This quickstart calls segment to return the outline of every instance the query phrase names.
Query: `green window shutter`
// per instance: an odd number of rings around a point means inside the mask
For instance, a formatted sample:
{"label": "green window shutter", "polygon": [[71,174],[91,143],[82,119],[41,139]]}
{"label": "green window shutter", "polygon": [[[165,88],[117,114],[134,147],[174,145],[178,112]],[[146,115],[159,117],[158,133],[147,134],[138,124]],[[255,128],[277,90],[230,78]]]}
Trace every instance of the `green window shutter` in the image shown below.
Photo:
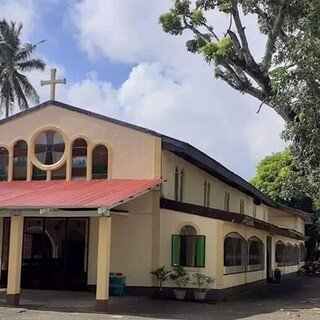
{"label": "green window shutter", "polygon": [[205,236],[203,235],[199,235],[198,237],[197,235],[196,250],[196,267],[205,267]]}
{"label": "green window shutter", "polygon": [[172,235],[172,266],[180,266],[180,254],[181,242],[180,235]]}

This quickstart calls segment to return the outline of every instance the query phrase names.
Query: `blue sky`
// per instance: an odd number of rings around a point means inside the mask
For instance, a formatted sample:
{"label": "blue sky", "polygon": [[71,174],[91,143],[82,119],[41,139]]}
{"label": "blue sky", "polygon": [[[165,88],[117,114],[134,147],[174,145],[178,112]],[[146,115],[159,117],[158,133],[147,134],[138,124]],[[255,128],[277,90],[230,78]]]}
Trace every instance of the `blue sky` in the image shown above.
{"label": "blue sky", "polygon": [[[279,135],[283,127],[283,121],[271,110],[266,107],[257,115],[259,102],[249,97],[239,94],[222,82],[214,78],[212,68],[205,63],[201,57],[185,52],[185,37],[173,38],[163,33],[157,21],[160,14],[170,8],[171,0],[154,1],[142,0],[0,0],[0,12],[6,19],[23,22],[23,41],[33,43],[46,39],[38,48],[37,54],[47,62],[47,70],[43,73],[33,72],[28,75],[43,101],[48,100],[50,90],[46,87],[40,87],[40,80],[49,78],[49,69],[55,66],[58,70],[57,77],[67,77],[67,85],[58,87],[56,100],[143,126],[188,142],[202,150],[241,176],[247,179],[254,175],[256,163],[266,155],[283,150],[284,142],[280,140]],[[246,20],[246,29],[254,54],[259,58],[263,52],[264,39],[256,35],[254,20]],[[217,32],[222,32],[229,22],[219,17]]]}

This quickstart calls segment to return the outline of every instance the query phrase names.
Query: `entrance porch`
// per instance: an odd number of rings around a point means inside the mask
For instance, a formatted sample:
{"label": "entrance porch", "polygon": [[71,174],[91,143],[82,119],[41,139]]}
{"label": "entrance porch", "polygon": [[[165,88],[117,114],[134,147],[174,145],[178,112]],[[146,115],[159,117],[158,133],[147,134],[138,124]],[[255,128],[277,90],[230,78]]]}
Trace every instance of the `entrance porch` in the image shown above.
{"label": "entrance porch", "polygon": [[[20,288],[53,289],[83,290],[93,286],[96,290],[95,307],[102,311],[107,309],[109,298],[109,274],[111,270],[111,239],[113,234],[115,244],[119,243],[115,251],[115,267],[128,264],[128,259],[122,253],[123,248],[128,248],[128,243],[135,247],[135,235],[127,232],[128,225],[136,232],[145,221],[150,221],[152,227],[152,209],[143,214],[142,219],[132,215],[127,219],[120,220],[116,218],[123,214],[127,217],[131,211],[122,209],[121,205],[126,202],[130,208],[131,201],[158,186],[161,180],[137,181],[98,181],[56,182],[52,183],[48,182],[5,183],[7,187],[6,193],[1,194],[0,187],[0,234],[1,283],[7,285],[6,298],[8,304],[18,305],[20,301]],[[21,192],[26,189],[26,184],[40,193],[50,189],[50,195],[44,194],[40,206],[37,198],[37,207],[31,205],[32,200],[25,198],[26,203],[25,207],[17,207],[21,202],[21,198],[12,197],[12,194]],[[51,193],[60,193],[61,197],[54,200]],[[148,232],[147,238],[151,244],[152,232]],[[111,222],[115,219],[115,229],[112,233]],[[153,197],[150,193],[150,207],[153,208]],[[46,196],[50,204],[45,206]],[[151,270],[151,265],[146,265],[147,270]],[[3,205],[7,201],[14,202]],[[149,272],[142,271],[148,276]],[[83,201],[89,197],[88,202]],[[62,198],[67,193],[68,197]]]}

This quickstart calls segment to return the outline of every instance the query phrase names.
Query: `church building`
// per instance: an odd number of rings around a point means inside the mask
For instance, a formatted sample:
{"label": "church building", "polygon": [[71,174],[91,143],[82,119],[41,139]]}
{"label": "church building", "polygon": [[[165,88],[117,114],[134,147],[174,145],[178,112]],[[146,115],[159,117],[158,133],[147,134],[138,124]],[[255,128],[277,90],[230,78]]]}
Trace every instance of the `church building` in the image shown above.
{"label": "church building", "polygon": [[[216,279],[209,296],[216,298],[247,285],[261,283],[273,279],[274,268],[279,268],[285,278],[295,273],[305,258],[304,229],[308,216],[305,212],[281,206],[234,173],[191,145],[156,132],[51,100],[0,121],[0,284],[7,287],[7,303],[18,305],[21,288],[71,290],[95,290],[98,309],[103,309],[107,306],[109,295],[109,272],[119,272],[126,276],[126,294],[151,294],[158,283],[149,272],[164,265],[169,269],[182,265],[189,273],[200,272]],[[174,287],[174,283],[167,281],[164,287]]]}

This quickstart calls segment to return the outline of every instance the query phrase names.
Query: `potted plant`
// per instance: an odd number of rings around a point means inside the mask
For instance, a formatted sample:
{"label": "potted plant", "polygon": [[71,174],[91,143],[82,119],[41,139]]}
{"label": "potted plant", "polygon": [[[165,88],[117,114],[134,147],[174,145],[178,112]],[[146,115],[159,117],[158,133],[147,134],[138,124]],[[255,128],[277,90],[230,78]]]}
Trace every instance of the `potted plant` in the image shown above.
{"label": "potted plant", "polygon": [[163,298],[163,284],[168,278],[171,271],[167,270],[165,266],[163,266],[153,270],[149,273],[152,273],[150,274],[157,278],[159,287],[157,292],[155,292],[155,297],[158,298]]}
{"label": "potted plant", "polygon": [[195,300],[205,300],[207,292],[215,281],[215,279],[214,278],[201,273],[196,273],[192,275],[195,280],[192,284],[196,285],[197,289],[194,293]]}
{"label": "potted plant", "polygon": [[179,266],[180,267],[175,267],[173,271],[170,275],[171,280],[173,280],[177,287],[174,291],[175,298],[178,300],[183,300],[185,299],[186,291],[185,287],[186,287],[190,279],[189,275],[188,274],[184,269],[183,267]]}

